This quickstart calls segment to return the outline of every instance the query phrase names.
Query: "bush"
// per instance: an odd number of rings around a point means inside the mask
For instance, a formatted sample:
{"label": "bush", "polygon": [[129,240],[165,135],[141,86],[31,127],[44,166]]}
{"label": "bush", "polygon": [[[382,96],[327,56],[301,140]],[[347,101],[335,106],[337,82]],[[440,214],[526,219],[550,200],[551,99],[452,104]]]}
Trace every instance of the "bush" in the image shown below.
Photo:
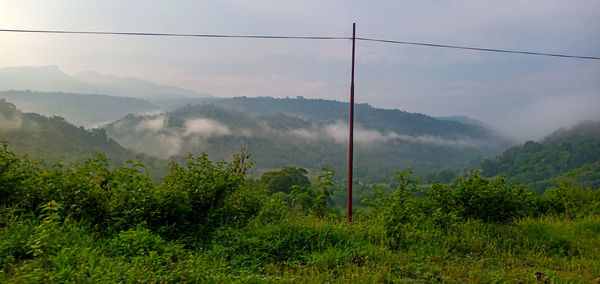
{"label": "bush", "polygon": [[310,182],[306,175],[308,173],[305,169],[301,168],[291,167],[284,167],[280,170],[266,172],[262,175],[260,179],[261,183],[265,185],[270,193],[282,192],[286,193],[290,193],[294,186],[302,187],[306,187],[310,185]]}
{"label": "bush", "polygon": [[548,189],[540,196],[539,209],[540,213],[548,215],[563,215],[570,219],[579,218],[589,215],[600,214],[600,190],[584,189],[574,185],[572,178],[559,180],[557,183],[559,186]]}
{"label": "bush", "polygon": [[336,209],[327,206],[331,201],[331,197],[333,193],[337,188],[336,183],[332,178],[335,173],[332,169],[324,168],[318,177],[316,183],[304,187],[294,186],[291,195],[293,199],[292,202],[300,205],[303,211],[316,216],[322,217],[331,214],[336,214]]}
{"label": "bush", "polygon": [[165,249],[165,241],[158,235],[152,232],[148,229],[140,225],[136,227],[125,231],[121,231],[117,236],[110,241],[110,250],[114,256],[133,257],[143,255],[147,255],[151,252],[155,252],[159,254],[163,253]]}
{"label": "bush", "polygon": [[235,156],[233,162],[227,163],[222,161],[215,163],[211,162],[205,153],[198,157],[188,156],[186,166],[172,164],[169,173],[159,188],[158,206],[162,211],[150,221],[150,225],[162,227],[163,231],[175,236],[184,232],[196,232],[196,235],[206,237],[218,227],[230,223],[236,223],[247,220],[257,214],[261,205],[262,200],[255,200],[260,196],[260,189],[256,190],[245,185],[246,181],[245,174],[252,162],[249,155],[242,153]]}
{"label": "bush", "polygon": [[466,219],[479,219],[488,222],[509,222],[517,218],[533,215],[537,208],[535,193],[527,191],[523,185],[508,184],[502,177],[498,178],[488,179],[481,176],[479,172],[475,172],[467,178],[459,178],[449,185],[433,184],[431,191],[426,194],[426,197],[432,200],[434,205],[442,209],[444,213],[454,213]]}

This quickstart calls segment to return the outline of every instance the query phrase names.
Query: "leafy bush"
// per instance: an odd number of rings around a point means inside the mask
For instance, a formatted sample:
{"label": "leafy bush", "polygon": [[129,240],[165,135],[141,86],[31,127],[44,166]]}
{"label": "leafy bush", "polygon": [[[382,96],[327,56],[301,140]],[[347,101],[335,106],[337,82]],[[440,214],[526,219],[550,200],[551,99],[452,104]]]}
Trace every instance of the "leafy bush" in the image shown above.
{"label": "leafy bush", "polygon": [[489,222],[508,222],[520,217],[530,216],[537,210],[535,193],[527,191],[524,186],[520,185],[509,184],[502,178],[487,179],[482,177],[479,172],[475,172],[467,178],[458,178],[451,184],[445,185],[434,183],[430,192],[426,192],[426,198],[430,199],[436,207],[440,208],[445,213],[454,213],[466,219],[478,219]]}
{"label": "leafy bush", "polygon": [[326,168],[324,168],[318,177],[316,183],[304,187],[294,186],[291,194],[293,198],[293,202],[297,202],[301,207],[303,211],[322,217],[330,213],[336,213],[335,209],[327,207],[331,200],[331,196],[336,189],[336,183],[332,178],[335,173],[334,171]]}
{"label": "leafy bush", "polygon": [[309,186],[310,182],[306,175],[307,175],[307,171],[303,168],[289,167],[284,167],[280,170],[266,172],[261,176],[260,180],[266,187],[270,193],[282,192],[286,193],[290,193],[294,186],[303,187]]}
{"label": "leafy bush", "polygon": [[244,186],[245,180],[245,174],[251,164],[249,155],[242,153],[235,156],[232,163],[220,162],[212,163],[205,154],[195,158],[191,155],[187,157],[187,164],[183,166],[172,164],[169,173],[159,188],[159,207],[162,211],[149,223],[156,226],[163,226],[163,229],[172,234],[177,234],[187,231],[195,231],[202,235],[212,232],[216,228],[229,222],[238,223],[240,219],[247,220],[258,212],[261,202],[254,199],[253,194],[259,192]]}
{"label": "leafy bush", "polygon": [[2,271],[6,272],[12,270],[13,264],[15,262],[33,258],[33,252],[29,244],[29,240],[35,236],[35,222],[28,218],[24,218],[15,208],[8,210],[3,210],[0,215],[4,219],[0,223],[0,252],[0,274]]}
{"label": "leafy bush", "polygon": [[136,227],[125,231],[121,231],[117,236],[110,241],[110,250],[115,256],[132,257],[143,255],[147,255],[151,252],[162,253],[164,252],[166,243],[160,236],[152,232],[148,229],[139,225]]}
{"label": "leafy bush", "polygon": [[569,218],[580,218],[589,215],[600,214],[600,190],[584,189],[574,185],[573,175],[571,175],[566,179],[560,179],[556,182],[558,185],[547,190],[539,197],[539,210],[541,214],[550,215],[563,215]]}

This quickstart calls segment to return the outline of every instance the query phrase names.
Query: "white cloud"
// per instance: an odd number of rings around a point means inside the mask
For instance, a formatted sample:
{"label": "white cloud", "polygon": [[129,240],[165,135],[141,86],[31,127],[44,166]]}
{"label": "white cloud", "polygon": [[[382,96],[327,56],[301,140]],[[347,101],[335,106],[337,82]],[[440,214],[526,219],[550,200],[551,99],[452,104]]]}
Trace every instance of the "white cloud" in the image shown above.
{"label": "white cloud", "polygon": [[136,131],[140,132],[148,130],[155,132],[161,131],[165,128],[166,118],[164,115],[159,115],[158,117],[145,119],[136,126],[135,129]]}
{"label": "white cloud", "polygon": [[3,131],[11,130],[20,128],[21,126],[22,120],[19,114],[15,111],[12,116],[4,116],[1,112],[0,115],[0,130]]}
{"label": "white cloud", "polygon": [[232,134],[227,126],[221,124],[217,121],[205,118],[197,118],[193,119],[190,119],[185,122],[183,136],[187,136],[198,135],[203,137],[224,136]]}

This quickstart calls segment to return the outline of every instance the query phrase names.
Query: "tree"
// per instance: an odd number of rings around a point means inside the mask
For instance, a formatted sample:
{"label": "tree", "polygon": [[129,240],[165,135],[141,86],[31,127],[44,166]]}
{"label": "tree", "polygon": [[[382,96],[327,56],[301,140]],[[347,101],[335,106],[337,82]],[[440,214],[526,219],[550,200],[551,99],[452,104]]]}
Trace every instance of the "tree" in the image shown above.
{"label": "tree", "polygon": [[280,170],[270,171],[265,173],[261,176],[260,180],[267,188],[270,193],[282,192],[289,193],[291,192],[293,186],[304,187],[310,185],[310,182],[306,175],[307,175],[307,171],[303,168],[289,167],[285,167]]}

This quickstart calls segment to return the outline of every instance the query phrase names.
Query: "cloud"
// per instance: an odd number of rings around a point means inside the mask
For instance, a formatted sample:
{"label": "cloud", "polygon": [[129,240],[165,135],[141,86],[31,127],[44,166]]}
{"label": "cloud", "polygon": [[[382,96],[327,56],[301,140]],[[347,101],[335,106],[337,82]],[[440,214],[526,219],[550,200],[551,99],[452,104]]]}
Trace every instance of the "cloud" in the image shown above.
{"label": "cloud", "polygon": [[20,128],[22,123],[22,119],[20,113],[15,109],[17,108],[12,107],[12,110],[10,110],[6,112],[0,112],[0,131],[6,131]]}
{"label": "cloud", "polygon": [[506,113],[502,120],[494,122],[493,127],[497,128],[500,132],[519,140],[538,140],[542,138],[560,127],[570,127],[581,121],[588,120],[596,120],[600,119],[600,114],[597,109],[600,109],[600,97],[596,94],[591,94],[568,97],[556,97],[530,103],[508,111]]}
{"label": "cloud", "polygon": [[428,135],[418,135],[416,136],[402,135],[395,133],[390,133],[388,136],[389,138],[402,140],[413,143],[434,145],[439,146],[455,147],[464,148],[479,148],[484,147],[489,145],[489,142],[481,140],[471,138],[467,137],[460,139],[447,139],[439,137]]}
{"label": "cloud", "polygon": [[[438,146],[466,148],[482,148],[490,145],[490,142],[466,137],[458,139],[450,139],[428,135],[409,135],[401,134],[391,131],[387,132],[383,132],[373,129],[366,129],[360,126],[355,126],[354,135],[355,143],[365,146],[375,146],[379,143],[384,143],[393,140],[401,140],[410,143],[422,144]],[[304,129],[298,129],[290,131],[291,134],[305,139],[315,140],[328,138],[339,144],[347,144],[349,139],[349,126],[346,122],[339,121],[334,123],[328,124],[321,127],[316,127],[312,130]]]}
{"label": "cloud", "polygon": [[135,141],[131,147],[133,151],[140,152],[153,156],[163,158],[168,158],[174,155],[180,154],[182,147],[183,143],[182,138],[174,133],[170,132],[164,132],[162,133],[155,133],[147,134],[140,138]]}
{"label": "cloud", "polygon": [[205,118],[196,118],[187,120],[184,124],[184,129],[183,136],[189,136],[196,135],[204,137],[223,136],[229,135],[232,133],[227,126],[221,124],[217,121]]}
{"label": "cloud", "polygon": [[290,135],[295,136],[308,140],[317,140],[320,136],[318,132],[307,129],[295,129],[290,131]]}
{"label": "cloud", "polygon": [[164,115],[160,115],[154,118],[145,119],[136,126],[135,129],[136,131],[141,132],[148,130],[152,131],[153,132],[157,132],[163,130],[165,127],[166,122],[166,118]]}

